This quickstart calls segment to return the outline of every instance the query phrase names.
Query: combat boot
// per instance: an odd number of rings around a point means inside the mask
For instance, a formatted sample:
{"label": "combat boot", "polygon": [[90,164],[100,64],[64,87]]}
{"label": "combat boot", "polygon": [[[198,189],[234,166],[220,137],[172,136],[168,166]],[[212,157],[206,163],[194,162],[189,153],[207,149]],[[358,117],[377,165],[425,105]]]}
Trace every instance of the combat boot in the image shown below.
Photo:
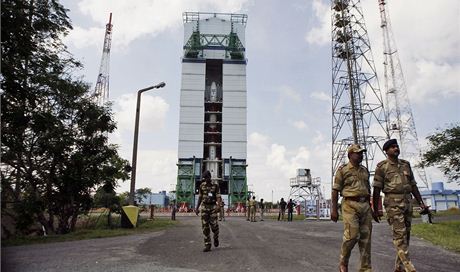
{"label": "combat boot", "polygon": [[348,272],[348,266],[344,263],[340,263],[339,266],[339,272]]}
{"label": "combat boot", "polygon": [[205,245],[204,250],[203,248],[203,252],[207,252],[211,251],[211,245]]}
{"label": "combat boot", "polygon": [[217,247],[219,246],[219,242],[218,238],[215,238],[214,241],[214,246]]}

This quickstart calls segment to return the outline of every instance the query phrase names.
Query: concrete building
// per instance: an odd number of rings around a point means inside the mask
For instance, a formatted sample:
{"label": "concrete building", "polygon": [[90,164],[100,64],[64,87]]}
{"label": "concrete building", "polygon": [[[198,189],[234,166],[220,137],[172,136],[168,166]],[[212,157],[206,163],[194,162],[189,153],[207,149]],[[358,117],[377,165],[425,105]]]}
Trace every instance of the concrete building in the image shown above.
{"label": "concrete building", "polygon": [[437,211],[442,211],[454,207],[460,208],[460,190],[444,190],[444,182],[432,182],[432,190],[425,191],[421,191],[421,195],[425,204],[431,206],[430,210],[431,209]]}
{"label": "concrete building", "polygon": [[152,193],[144,197],[140,203],[138,204],[141,205],[145,205],[149,206],[150,205],[154,205],[158,207],[167,207],[169,204],[169,198],[166,193],[166,191],[161,191],[157,193]]}
{"label": "concrete building", "polygon": [[245,34],[247,16],[243,14],[234,14],[186,12],[183,15],[184,29],[184,48],[182,60],[182,77],[180,99],[180,114],[176,196],[179,205],[193,208],[197,199],[197,194],[202,172],[208,169],[211,173],[213,182],[218,183],[221,191],[228,207],[235,206],[244,201],[247,194],[246,166],[247,148],[247,104],[246,81]]}

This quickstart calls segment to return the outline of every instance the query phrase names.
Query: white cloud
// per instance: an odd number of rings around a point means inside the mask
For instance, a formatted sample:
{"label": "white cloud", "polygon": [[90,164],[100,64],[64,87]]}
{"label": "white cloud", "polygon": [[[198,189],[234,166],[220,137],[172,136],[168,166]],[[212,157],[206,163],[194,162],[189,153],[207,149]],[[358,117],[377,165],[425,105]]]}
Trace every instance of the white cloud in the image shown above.
{"label": "white cloud", "polygon": [[[156,131],[163,128],[166,116],[170,106],[162,97],[149,95],[150,94],[143,94],[142,97],[140,111],[140,118],[139,125],[143,131]],[[117,122],[119,132],[126,130],[132,131],[134,127],[134,122],[136,109],[137,95],[133,94],[126,94],[121,96],[114,102],[115,114],[115,119]]]}
{"label": "white cloud", "polygon": [[325,92],[316,91],[311,93],[310,97],[318,100],[323,101],[331,102],[331,96]]}
{"label": "white cloud", "polygon": [[289,102],[288,103],[292,101],[296,103],[300,103],[302,100],[301,94],[290,86],[284,85],[279,88],[279,98],[278,103],[276,106],[276,111],[279,112],[283,107],[285,102]]}
{"label": "white cloud", "polygon": [[[139,150],[137,163],[136,188],[143,188],[147,187],[152,189],[153,192],[157,192],[161,190],[170,190],[175,186],[177,175],[177,169],[176,165],[177,159],[177,150]],[[118,190],[120,192],[129,191],[130,182],[129,181],[122,184]]]}
{"label": "white cloud", "polygon": [[308,168],[312,170],[313,177],[320,177],[323,181],[322,187],[325,191],[323,194],[330,195],[330,143],[324,142],[318,136],[311,148],[307,146],[300,146],[296,148],[289,149],[284,145],[276,143],[269,137],[260,133],[254,132],[249,136],[248,151],[248,183],[252,184],[257,196],[269,200],[273,189],[274,193],[274,200],[275,202],[282,197],[287,198],[290,192],[289,179],[296,176],[296,169],[301,168]]}
{"label": "white cloud", "polygon": [[290,122],[293,126],[299,130],[305,129],[307,127],[306,123],[302,120],[297,120],[299,121],[290,121]]}
{"label": "white cloud", "polygon": [[242,11],[248,3],[248,0],[221,1],[207,0],[184,1],[180,0],[159,0],[155,1],[145,0],[128,1],[92,0],[83,0],[78,5],[81,12],[97,23],[101,27],[85,29],[80,27],[70,33],[67,40],[78,48],[100,44],[110,12],[113,12],[113,38],[118,42],[113,44],[115,48],[125,48],[133,41],[144,36],[155,36],[162,32],[182,26],[182,13],[186,11],[206,11],[211,10],[217,12],[224,12],[229,13]]}
{"label": "white cloud", "polygon": [[331,38],[331,32],[330,28],[331,28],[330,18],[331,20],[330,1],[324,2],[320,0],[314,0],[312,3],[312,7],[317,18],[319,22],[319,26],[313,28],[307,33],[305,38],[308,43],[311,44],[321,45],[330,44]]}

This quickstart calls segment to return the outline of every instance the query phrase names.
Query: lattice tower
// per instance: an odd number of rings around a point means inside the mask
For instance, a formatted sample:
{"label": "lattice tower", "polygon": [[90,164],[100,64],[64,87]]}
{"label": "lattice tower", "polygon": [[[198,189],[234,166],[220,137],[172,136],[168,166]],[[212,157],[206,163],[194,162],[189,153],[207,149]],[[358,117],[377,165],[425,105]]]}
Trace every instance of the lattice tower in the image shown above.
{"label": "lattice tower", "polygon": [[381,146],[388,137],[388,131],[383,100],[379,87],[371,49],[360,1],[356,0],[331,0],[332,12],[332,104],[332,177],[341,164],[345,163],[347,147],[354,142],[367,149],[363,163],[371,172],[374,168],[374,159],[384,158]]}
{"label": "lattice tower", "polygon": [[106,29],[104,38],[104,42],[101,62],[96,84],[93,96],[96,103],[101,106],[108,101],[109,97],[109,71],[110,57],[110,53],[112,34],[112,26],[111,22],[112,18],[112,13],[110,13],[109,21],[106,25]]}
{"label": "lattice tower", "polygon": [[387,116],[389,124],[389,134],[391,138],[397,138],[400,149],[402,158],[410,161],[417,175],[416,179],[421,180],[428,190],[428,181],[424,167],[418,167],[417,165],[420,160],[420,146],[418,140],[414,119],[411,108],[410,101],[408,96],[404,77],[395,40],[392,31],[390,19],[388,11],[388,7],[385,0],[379,0],[379,5],[381,21],[381,26],[383,34],[384,52],[384,79],[386,98],[385,105],[387,112]]}

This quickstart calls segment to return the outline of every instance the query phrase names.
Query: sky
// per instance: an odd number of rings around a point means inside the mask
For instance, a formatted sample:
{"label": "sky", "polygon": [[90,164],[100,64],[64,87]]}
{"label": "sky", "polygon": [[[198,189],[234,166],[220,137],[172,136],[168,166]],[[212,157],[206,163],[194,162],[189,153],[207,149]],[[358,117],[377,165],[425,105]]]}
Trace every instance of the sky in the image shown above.
{"label": "sky", "polygon": [[[142,97],[137,165],[136,188],[150,187],[153,192],[174,190],[176,182],[178,153],[179,111],[182,48],[184,41],[182,13],[188,11],[234,13],[247,13],[246,41],[248,112],[248,158],[248,187],[260,198],[270,201],[290,197],[289,178],[295,177],[297,168],[309,168],[313,177],[321,178],[321,188],[326,197],[331,193],[331,51],[330,0],[233,0],[229,1],[203,0],[135,0],[65,0],[61,2],[68,10],[74,28],[64,40],[69,50],[85,67],[76,74],[94,86],[100,66],[105,26],[112,11],[113,34],[110,61],[110,98],[118,128],[110,137],[110,141],[119,145],[120,155],[131,162],[136,98],[137,90],[162,82],[167,83],[164,88],[144,93]],[[428,147],[426,137],[451,123],[459,122],[460,86],[460,2],[456,0],[405,0],[401,1],[387,1],[393,30],[405,78],[420,144],[423,151]],[[383,46],[378,0],[363,0],[361,2],[381,88],[383,88]],[[427,175],[432,182],[446,181],[437,168],[427,168]],[[121,182],[118,192],[129,191],[129,181]],[[460,189],[458,185],[445,183],[446,188]]]}

